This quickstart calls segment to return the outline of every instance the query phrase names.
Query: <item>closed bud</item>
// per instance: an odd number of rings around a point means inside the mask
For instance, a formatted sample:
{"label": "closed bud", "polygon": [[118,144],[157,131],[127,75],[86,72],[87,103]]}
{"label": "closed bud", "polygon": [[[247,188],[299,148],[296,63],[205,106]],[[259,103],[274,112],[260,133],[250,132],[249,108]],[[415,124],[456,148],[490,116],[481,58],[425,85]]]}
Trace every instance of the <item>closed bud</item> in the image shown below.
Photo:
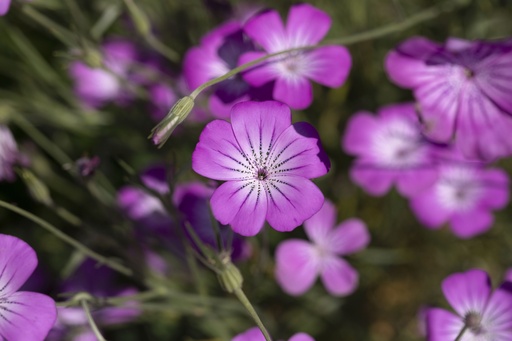
{"label": "closed bud", "polygon": [[224,290],[229,293],[233,293],[237,290],[242,288],[243,278],[238,268],[234,264],[229,261],[224,267],[222,271],[218,274],[218,278],[221,285]]}
{"label": "closed bud", "polygon": [[185,96],[178,101],[171,109],[165,118],[153,129],[149,138],[151,138],[154,144],[158,146],[158,148],[162,147],[174,130],[190,113],[194,106],[194,102],[193,98],[189,96]]}
{"label": "closed bud", "polygon": [[96,49],[92,48],[87,48],[85,54],[83,58],[83,60],[89,67],[94,68],[101,68],[103,65],[103,57],[101,53]]}
{"label": "closed bud", "polygon": [[54,205],[52,199],[50,195],[50,192],[46,185],[31,172],[26,169],[22,169],[18,171],[18,173],[25,183],[32,198],[38,202],[48,206]]}

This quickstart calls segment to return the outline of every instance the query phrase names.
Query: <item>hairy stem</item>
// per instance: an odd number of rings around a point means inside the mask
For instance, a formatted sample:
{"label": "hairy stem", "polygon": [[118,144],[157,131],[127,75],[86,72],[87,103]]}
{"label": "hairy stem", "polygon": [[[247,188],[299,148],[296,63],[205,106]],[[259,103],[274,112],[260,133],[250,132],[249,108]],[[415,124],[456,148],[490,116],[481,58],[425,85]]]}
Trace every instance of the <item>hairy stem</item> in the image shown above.
{"label": "hairy stem", "polygon": [[265,338],[266,341],[272,341],[272,339],[269,333],[263,324],[257,313],[252,305],[241,288],[234,290],[235,295],[246,309],[249,313],[263,334]]}

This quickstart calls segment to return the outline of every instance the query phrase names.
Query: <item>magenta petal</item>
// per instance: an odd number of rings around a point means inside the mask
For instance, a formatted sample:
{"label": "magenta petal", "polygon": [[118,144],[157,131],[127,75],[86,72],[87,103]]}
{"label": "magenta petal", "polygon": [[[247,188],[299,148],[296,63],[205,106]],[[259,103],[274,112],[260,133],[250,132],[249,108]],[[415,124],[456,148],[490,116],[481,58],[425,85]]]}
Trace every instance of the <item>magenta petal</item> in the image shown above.
{"label": "magenta petal", "polygon": [[315,341],[311,336],[305,333],[296,333],[298,334],[294,334],[288,341]]}
{"label": "magenta petal", "polygon": [[333,203],[326,199],[321,209],[315,214],[304,222],[304,227],[305,231],[309,238],[311,240],[316,244],[325,245],[328,241],[330,232],[334,226],[336,222],[336,217],[337,215],[336,208]]}
{"label": "magenta petal", "polygon": [[321,279],[327,291],[334,296],[343,296],[351,294],[356,289],[358,282],[358,272],[347,262],[344,259],[336,257],[326,257],[321,260]]}
{"label": "magenta petal", "polygon": [[234,180],[244,178],[250,171],[250,166],[238,144],[235,137],[231,126],[228,122],[220,120],[216,120],[211,122],[206,126],[201,134],[198,142],[192,156],[192,169],[199,174],[217,180]]}
{"label": "magenta petal", "polygon": [[0,297],[10,295],[20,288],[30,276],[38,264],[37,257],[33,249],[25,242],[15,237],[7,235],[0,234]]}
{"label": "magenta petal", "polygon": [[286,33],[281,19],[278,12],[274,10],[269,10],[252,17],[244,26],[244,30],[246,34],[264,48],[268,52],[276,52],[288,49]]}
{"label": "magenta petal", "polygon": [[[261,86],[279,77],[279,73],[276,69],[274,62],[270,61],[271,62],[262,62],[251,68],[243,73],[242,76],[245,81],[251,85],[257,87]],[[242,65],[262,57],[267,54],[263,52],[248,52],[240,56],[238,65]]]}
{"label": "magenta petal", "polygon": [[347,255],[359,251],[367,246],[370,241],[370,235],[364,222],[358,219],[352,218],[345,221],[336,227],[329,235],[328,242],[329,240],[329,250],[340,255]]}
{"label": "magenta petal", "polygon": [[486,95],[503,110],[512,115],[512,100],[510,94],[510,90],[512,87],[512,52],[509,51],[508,53],[486,59],[492,59],[492,62],[485,66],[486,72],[476,75],[475,80],[476,83],[482,92]]}
{"label": "magenta petal", "polygon": [[290,46],[297,47],[317,44],[327,33],[331,25],[331,20],[328,14],[308,4],[297,4],[299,5],[292,6],[288,15],[286,29],[287,37],[290,43]]}
{"label": "magenta petal", "polygon": [[490,278],[486,272],[478,269],[474,269],[463,273],[458,273],[451,275],[444,280],[442,284],[442,290],[447,300],[457,313],[460,316],[465,316],[468,312],[472,311],[479,314],[483,313],[491,292]]}
{"label": "magenta petal", "polygon": [[223,224],[230,224],[235,232],[245,236],[253,236],[257,234],[263,226],[267,212],[267,198],[266,193],[261,182],[256,180],[249,180],[247,181],[230,181],[223,184],[216,189],[211,199],[211,208],[216,219]]}
{"label": "magenta petal", "polygon": [[272,149],[269,156],[271,172],[275,174],[283,173],[282,174],[299,176],[307,178],[315,178],[326,174],[330,167],[330,161],[320,145],[320,138],[315,128],[305,122],[298,122],[288,127],[279,137]]}
{"label": "magenta petal", "polygon": [[383,195],[389,191],[395,179],[395,174],[394,172],[368,163],[356,162],[350,170],[350,177],[353,181],[364,189],[368,193],[375,196],[379,196]]}
{"label": "magenta petal", "polygon": [[278,78],[276,81],[273,94],[274,99],[278,100],[287,104],[293,109],[299,110],[307,108],[311,103],[313,98],[311,82],[306,77],[295,75],[297,76],[286,76]]}
{"label": "magenta petal", "polygon": [[475,236],[483,233],[490,229],[494,220],[492,215],[489,211],[482,209],[476,208],[466,212],[458,212],[454,214],[451,218],[451,226],[453,231],[455,235],[461,238],[471,238]]}
{"label": "magenta petal", "polygon": [[253,327],[243,333],[237,335],[230,341],[265,341],[265,338],[261,331],[258,327]]}
{"label": "magenta petal", "polygon": [[341,86],[345,81],[349,73],[352,64],[350,55],[347,49],[341,46],[325,46],[307,53],[308,64],[303,72],[303,75],[318,83],[326,86],[335,88]]}
{"label": "magenta petal", "polygon": [[426,313],[427,325],[427,340],[432,341],[454,341],[464,326],[462,318],[457,316],[452,313],[440,308],[429,308]]}
{"label": "magenta petal", "polygon": [[496,340],[512,340],[512,283],[508,282],[504,282],[499,288],[495,290],[485,308],[482,324],[492,326],[492,330],[488,332],[493,335]]}
{"label": "magenta petal", "polygon": [[291,113],[289,108],[284,104],[274,101],[267,101],[265,102],[244,102],[234,105],[231,112],[231,119],[233,132],[239,145],[246,156],[252,160],[265,160],[269,157],[269,153],[275,145],[280,136],[291,124]]}
{"label": "magenta petal", "polygon": [[6,297],[4,296],[5,301],[0,298],[0,316],[2,317],[0,323],[0,335],[4,338],[10,341],[43,341],[54,324],[57,316],[55,303],[50,297],[38,293],[28,292],[16,292]]}
{"label": "magenta petal", "polygon": [[509,200],[509,180],[507,175],[504,171],[497,169],[489,169],[484,172],[482,172],[481,177],[482,185],[485,186],[485,193],[482,199],[482,205],[488,208],[497,209],[503,208],[507,204]]}
{"label": "magenta petal", "polygon": [[373,132],[377,130],[379,126],[379,123],[374,115],[368,112],[358,112],[351,116],[344,134],[342,142],[342,147],[348,154],[359,155],[367,153],[371,145]]}
{"label": "magenta petal", "polygon": [[434,165],[424,165],[423,168],[417,167],[419,168],[408,169],[401,171],[399,176],[397,178],[397,183],[396,183],[398,191],[405,197],[409,197],[413,196],[434,185],[437,179],[438,172]]}
{"label": "magenta petal", "polygon": [[314,183],[306,178],[291,175],[275,176],[267,180],[268,186],[268,202],[267,221],[273,228],[281,232],[290,231],[301,225],[304,221],[320,210],[324,201],[324,197],[322,193]]}
{"label": "magenta petal", "polygon": [[11,0],[0,0],[0,16],[1,16],[5,15],[8,11],[10,6]]}
{"label": "magenta petal", "polygon": [[430,189],[416,196],[411,199],[410,204],[411,208],[415,214],[418,220],[428,228],[439,228],[443,223],[447,222],[450,217],[452,212],[448,209],[442,206],[438,201],[436,194],[435,189]]}
{"label": "magenta petal", "polygon": [[276,254],[276,266],[275,273],[277,282],[286,293],[296,296],[303,294],[312,287],[318,275],[318,259],[313,245],[303,240],[291,239],[283,242],[277,247]]}

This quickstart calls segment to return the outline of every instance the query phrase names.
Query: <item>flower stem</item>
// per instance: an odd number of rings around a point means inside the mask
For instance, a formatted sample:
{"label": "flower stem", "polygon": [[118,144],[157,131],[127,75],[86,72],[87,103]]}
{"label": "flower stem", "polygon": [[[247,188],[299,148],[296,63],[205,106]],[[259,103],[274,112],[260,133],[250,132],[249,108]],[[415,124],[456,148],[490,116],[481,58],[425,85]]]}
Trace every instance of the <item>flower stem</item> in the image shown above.
{"label": "flower stem", "polygon": [[464,325],[464,326],[461,330],[457,336],[454,341],[458,341],[462,340],[462,337],[467,329],[467,325]]}
{"label": "flower stem", "polygon": [[106,341],[106,340],[102,335],[97,326],[93,318],[92,317],[88,304],[87,299],[86,300],[85,298],[80,300],[81,305],[87,317],[89,324],[95,335],[98,341]]}
{"label": "flower stem", "polygon": [[252,305],[241,288],[240,288],[233,290],[235,295],[246,309],[249,313],[263,334],[265,338],[266,341],[272,341],[271,337],[269,333],[263,324],[257,313]]}
{"label": "flower stem", "polygon": [[70,245],[87,256],[88,256],[118,272],[128,276],[133,276],[133,271],[130,269],[99,254],[63,232],[53,225],[31,213],[25,210],[1,200],[0,201],[0,207],[3,207],[20,215],[32,221],[47,230],[61,240]]}

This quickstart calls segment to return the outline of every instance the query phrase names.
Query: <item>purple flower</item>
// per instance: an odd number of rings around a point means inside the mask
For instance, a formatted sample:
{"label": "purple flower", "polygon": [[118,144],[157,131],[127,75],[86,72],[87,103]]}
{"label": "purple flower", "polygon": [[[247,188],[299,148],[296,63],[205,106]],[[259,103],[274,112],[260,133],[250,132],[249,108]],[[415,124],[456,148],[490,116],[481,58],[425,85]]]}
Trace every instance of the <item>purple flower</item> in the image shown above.
{"label": "purple flower", "polygon": [[448,39],[445,44],[438,44],[421,37],[413,37],[401,44],[386,57],[386,68],[391,79],[400,86],[412,89],[416,98],[420,105],[420,110],[427,136],[441,142],[448,142],[455,136],[455,142],[466,157],[485,159],[512,155],[512,139],[509,134],[512,129],[512,77],[512,41],[495,42],[479,41],[472,42],[454,38]]}
{"label": "purple flower", "polygon": [[[249,329],[243,333],[237,335],[230,341],[265,341],[264,336],[261,331],[258,327],[254,327]],[[315,341],[311,336],[305,333],[297,333],[291,337],[288,341]]]}
{"label": "purple flower", "polygon": [[305,231],[312,242],[296,239],[286,240],[279,245],[276,251],[276,279],[284,291],[291,295],[302,295],[313,286],[319,275],[327,291],[333,296],[344,296],[353,292],[357,286],[358,280],[358,274],[341,256],[350,254],[359,251],[367,246],[370,240],[370,236],[364,223],[358,219],[349,219],[334,227],[336,220],[336,207],[330,202],[326,200],[319,212],[304,222]]}
{"label": "purple flower", "polygon": [[151,116],[155,121],[159,121],[163,119],[167,114],[177,100],[178,99],[176,95],[172,89],[167,85],[161,83],[157,83],[150,87],[149,93],[151,100]]}
{"label": "purple flower", "polygon": [[80,61],[73,62],[70,66],[70,73],[75,82],[75,92],[86,107],[97,108],[102,106],[110,101],[114,101],[119,104],[124,104],[132,98],[133,94],[123,86],[123,80],[130,78],[130,65],[136,60],[137,54],[135,47],[130,41],[114,40],[104,44],[102,49],[103,55],[103,62],[108,71],[100,68],[93,68]]}
{"label": "purple flower", "polygon": [[489,277],[486,272],[478,269],[473,269],[466,272],[453,274],[446,278],[441,285],[445,297],[457,314],[438,308],[429,308],[427,314],[427,341],[454,341],[465,326],[465,330],[461,340],[468,341],[472,340],[477,341],[491,340],[498,341],[512,340],[512,293],[510,283],[505,283],[493,292]]}
{"label": "purple flower", "polygon": [[[347,49],[341,46],[325,46],[306,52],[295,52],[279,56],[244,73],[244,79],[253,86],[261,86],[268,82],[275,81],[273,93],[273,98],[287,104],[294,109],[303,109],[309,106],[313,99],[311,80],[329,87],[340,87],[347,78],[351,64],[351,58]],[[300,47],[316,45],[326,35],[331,25],[331,19],[326,13],[308,4],[300,4],[292,7],[285,27],[277,11],[273,10],[264,12],[251,18],[244,26],[245,33],[262,47],[267,52],[249,52],[241,56],[239,64],[243,64],[269,54]]]}
{"label": "purple flower", "polygon": [[430,228],[439,228],[445,223],[449,223],[454,234],[461,238],[470,238],[486,231],[492,226],[493,218],[491,211],[502,208],[506,205],[509,199],[509,181],[505,172],[497,169],[484,169],[480,163],[461,161],[462,157],[455,152],[447,152],[444,160],[440,158],[437,178],[431,187],[411,197],[410,206],[420,222]]}
{"label": "purple flower", "polygon": [[392,185],[396,184],[398,191],[405,196],[409,196],[422,190],[431,185],[436,180],[436,171],[433,161],[430,145],[422,136],[413,104],[406,103],[390,105],[380,109],[377,116],[367,112],[360,112],[351,117],[341,144],[346,152],[358,156],[350,172],[351,179],[369,193],[373,195],[383,195],[388,192]]}
{"label": "purple flower", "polygon": [[43,341],[56,320],[56,308],[54,300],[45,295],[33,292],[18,291],[37,266],[37,257],[33,249],[27,244],[16,237],[0,234],[0,338],[14,341],[21,340]]}
{"label": "purple flower", "polygon": [[5,15],[8,11],[11,3],[11,0],[0,0],[0,16],[1,16]]}
{"label": "purple flower", "polygon": [[0,181],[4,180],[9,181],[13,181],[15,178],[15,174],[13,168],[13,166],[17,164],[20,158],[20,155],[17,148],[17,145],[11,132],[6,126],[0,124]]}
{"label": "purple flower", "polygon": [[306,122],[291,124],[291,112],[287,106],[279,102],[269,101],[267,102],[242,102],[233,106],[231,113],[231,124],[221,120],[215,120],[206,126],[192,155],[192,168],[201,175],[217,180],[226,181],[214,193],[211,199],[212,211],[217,220],[224,224],[230,224],[235,232],[245,236],[255,236],[264,225],[265,219],[277,231],[291,231],[319,210],[324,202],[323,194],[310,179],[327,174],[330,164],[320,145],[319,137],[315,129]]}

